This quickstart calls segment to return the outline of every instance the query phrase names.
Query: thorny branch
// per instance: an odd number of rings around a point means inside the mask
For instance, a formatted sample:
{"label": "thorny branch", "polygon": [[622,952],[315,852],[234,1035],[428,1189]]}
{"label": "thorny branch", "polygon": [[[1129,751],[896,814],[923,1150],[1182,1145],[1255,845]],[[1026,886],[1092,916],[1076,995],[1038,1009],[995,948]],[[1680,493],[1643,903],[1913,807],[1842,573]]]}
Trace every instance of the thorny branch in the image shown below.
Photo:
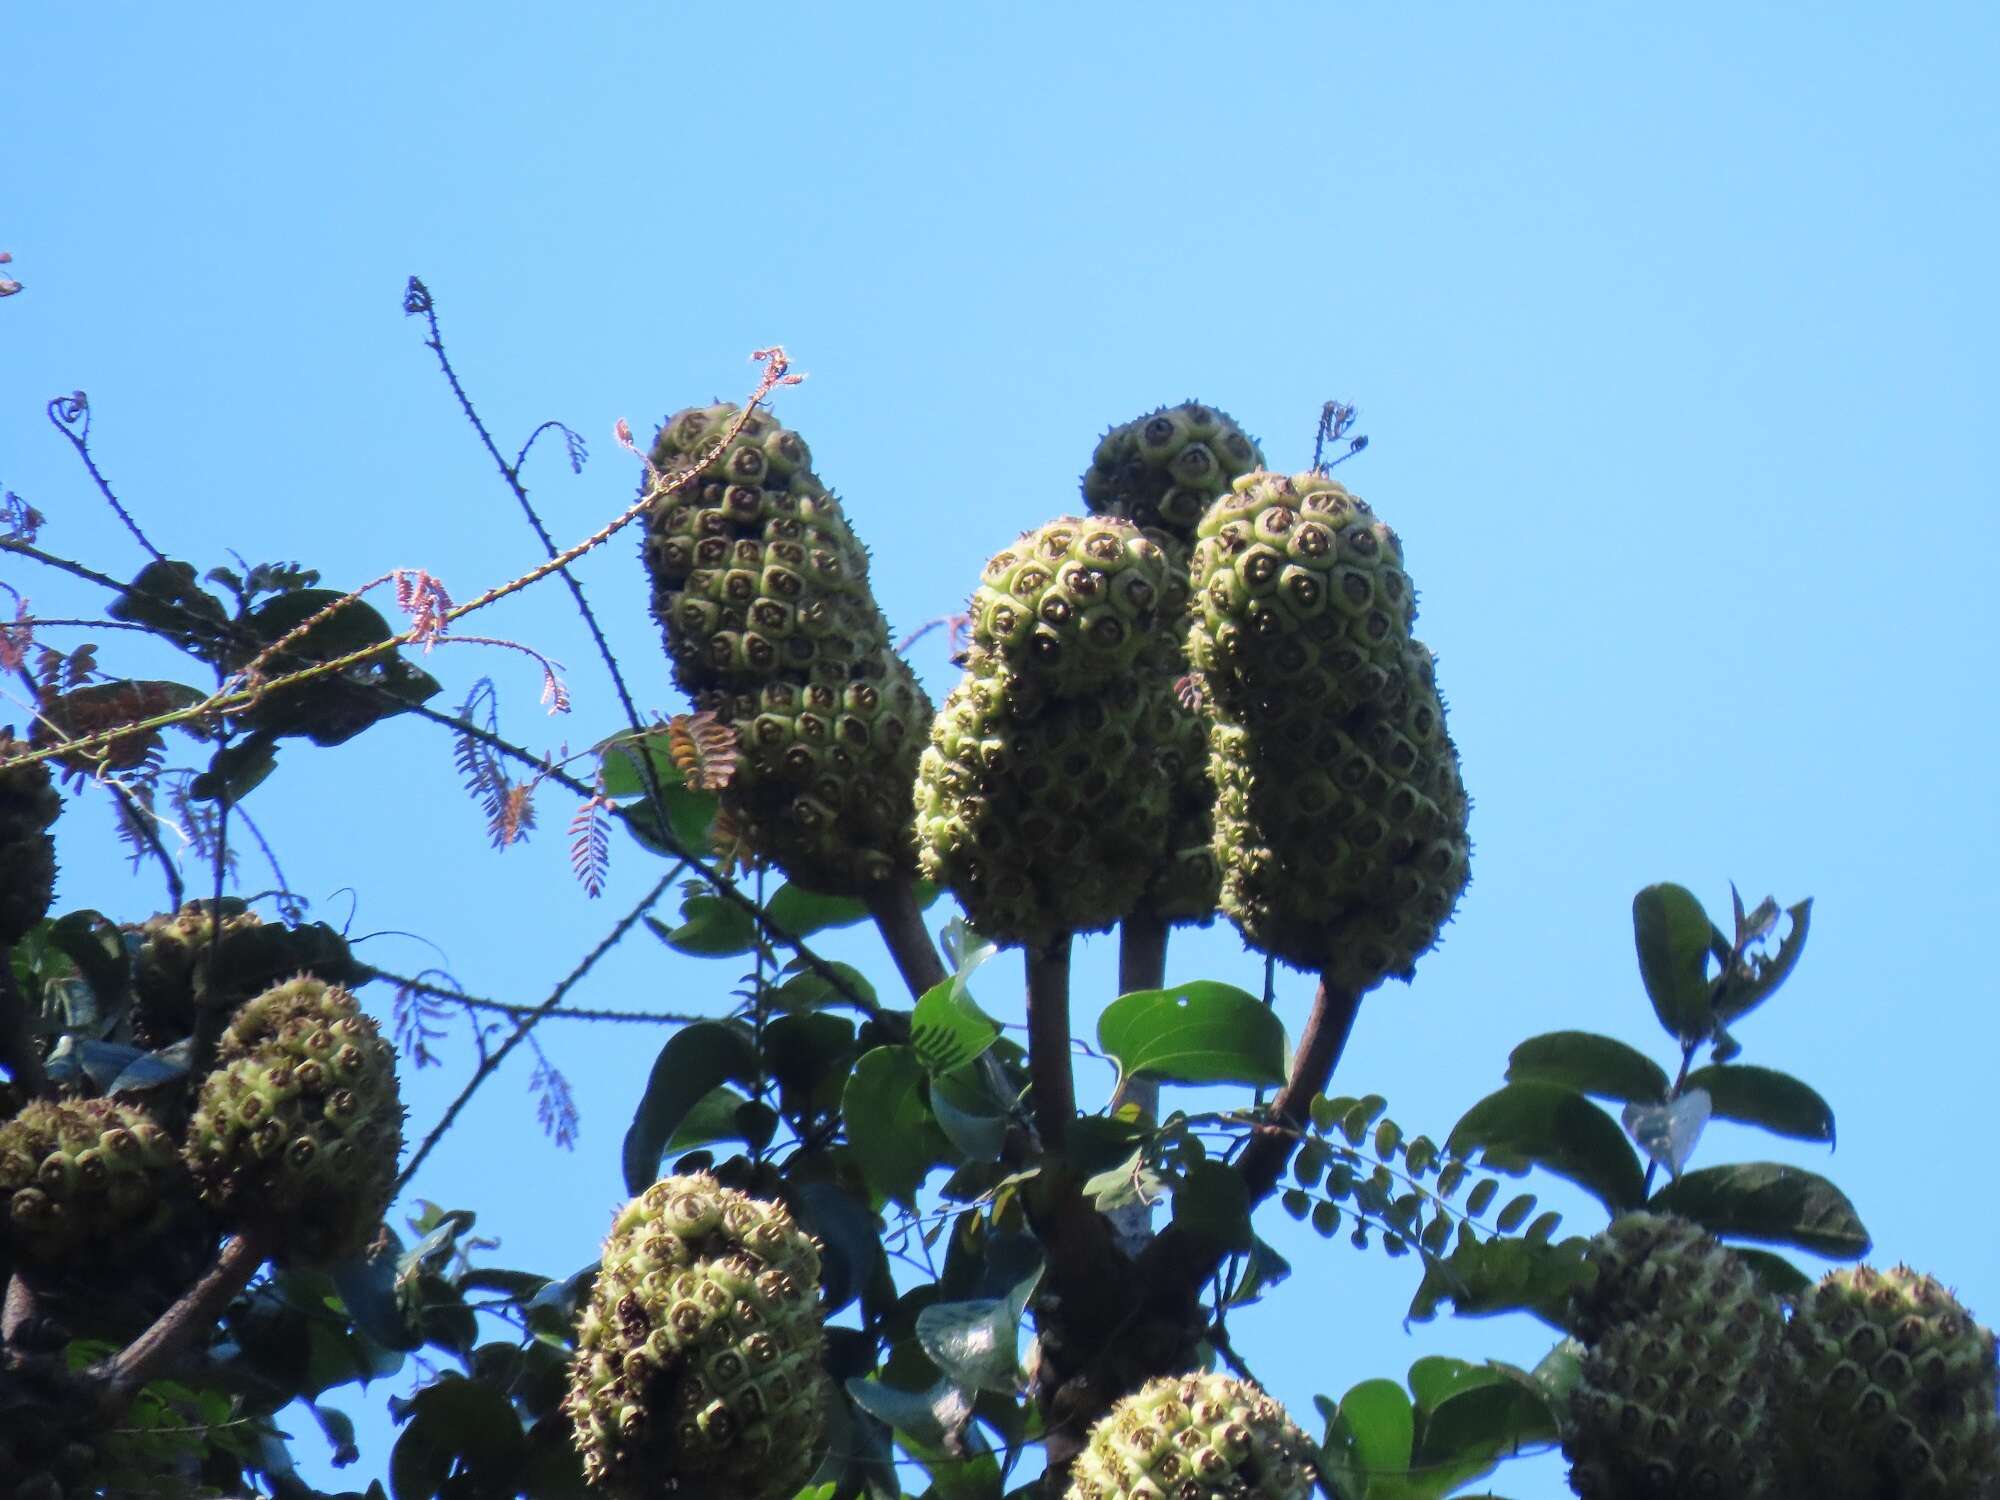
{"label": "thorny branch", "polygon": [[660,1011],[651,1012],[563,1007],[548,1008],[545,1002],[533,1005],[512,1003],[475,996],[456,988],[372,967],[364,977],[391,985],[397,989],[452,1002],[470,1009],[488,1011],[515,1017],[536,1016],[541,1019],[659,1024],[690,1024],[707,1018],[698,1014]]}

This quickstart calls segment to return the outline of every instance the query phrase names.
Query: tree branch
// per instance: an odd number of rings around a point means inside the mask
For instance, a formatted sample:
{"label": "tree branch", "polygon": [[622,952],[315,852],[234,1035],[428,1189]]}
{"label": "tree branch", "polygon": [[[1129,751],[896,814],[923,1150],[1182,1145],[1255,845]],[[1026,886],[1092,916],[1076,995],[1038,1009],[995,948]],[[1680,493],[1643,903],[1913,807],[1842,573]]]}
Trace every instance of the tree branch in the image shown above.
{"label": "tree branch", "polygon": [[263,1232],[245,1231],[229,1238],[208,1271],[131,1344],[89,1374],[97,1385],[100,1414],[109,1418],[122,1410],[146,1383],[155,1378],[215,1326],[226,1309],[268,1257],[271,1247]]}
{"label": "tree branch", "polygon": [[[1124,919],[1120,927],[1118,986],[1120,995],[1164,988],[1169,926],[1164,920],[1152,914],[1135,912]],[[1145,1077],[1131,1080],[1123,1090],[1123,1098],[1137,1106],[1144,1120],[1158,1120],[1160,1088],[1157,1078]]]}

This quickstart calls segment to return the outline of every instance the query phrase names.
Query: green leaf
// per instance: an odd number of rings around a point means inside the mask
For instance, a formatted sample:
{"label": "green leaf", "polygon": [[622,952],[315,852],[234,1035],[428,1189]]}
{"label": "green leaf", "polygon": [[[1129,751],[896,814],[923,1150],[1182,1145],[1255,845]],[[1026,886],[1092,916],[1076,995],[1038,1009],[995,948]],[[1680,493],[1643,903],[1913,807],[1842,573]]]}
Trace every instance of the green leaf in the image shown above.
{"label": "green leaf", "polygon": [[1848,1198],[1832,1183],[1814,1173],[1778,1163],[1750,1163],[1709,1168],[1688,1173],[1655,1194],[1647,1207],[1656,1212],[1678,1214],[1703,1225],[1718,1236],[1792,1245],[1835,1259],[1857,1259],[1869,1251],[1872,1241]]}
{"label": "green leaf", "polygon": [[671,928],[649,916],[645,920],[663,942],[677,951],[694,956],[730,956],[754,952],[757,940],[755,918],[743,907],[714,895],[698,893],[687,896],[682,903],[680,925]]}
{"label": "green leaf", "polygon": [[1717,934],[1699,900],[1688,889],[1671,883],[1646,887],[1633,900],[1633,922],[1641,976],[1659,1022],[1668,1033],[1684,1043],[1704,1039],[1713,1028],[1712,987],[1706,968]]}
{"label": "green leaf", "polygon": [[1424,1494],[1442,1496],[1470,1481],[1493,1471],[1502,1458],[1526,1446],[1553,1442],[1558,1437],[1558,1423],[1548,1401],[1527,1383],[1517,1383],[1496,1372],[1488,1372],[1491,1378],[1447,1397],[1426,1417],[1418,1443],[1413,1469],[1420,1471]]}
{"label": "green leaf", "polygon": [[865,903],[858,898],[827,896],[787,882],[766,901],[765,911],[772,921],[794,937],[806,937],[823,930],[846,927],[868,920],[870,913]]}
{"label": "green leaf", "polygon": [[857,968],[840,961],[827,961],[827,966],[846,986],[845,993],[822,974],[803,967],[803,960],[794,959],[787,967],[792,974],[772,992],[772,998],[786,1010],[800,1010],[830,1004],[850,1005],[871,1015],[881,1007],[873,984]]}
{"label": "green leaf", "polygon": [[685,775],[670,753],[671,736],[667,727],[660,726],[635,733],[629,730],[610,735],[592,748],[599,760],[599,774],[604,794],[615,799],[646,796],[648,789],[644,767],[648,760],[659,787],[685,786]]}
{"label": "green leaf", "polygon": [[776,1016],[765,1025],[763,1036],[765,1066],[777,1085],[787,1110],[797,1116],[836,1110],[839,1103],[839,1089],[851,1067],[856,1037],[855,1023],[847,1017],[821,1011],[805,1010]]}
{"label": "green leaf", "polygon": [[1447,1142],[1447,1151],[1458,1157],[1479,1149],[1492,1156],[1533,1162],[1590,1190],[1614,1214],[1640,1205],[1644,1198],[1644,1175],[1637,1156],[1618,1123],[1580,1093],[1551,1083],[1511,1083],[1476,1104],[1455,1126]]}
{"label": "green leaf", "polygon": [[1039,1270],[1018,1283],[1006,1297],[931,1304],[919,1311],[914,1324],[919,1345],[943,1374],[965,1388],[1013,1395],[1021,1388],[1022,1376],[1018,1360],[1018,1336],[1023,1312],[1042,1276]]}
{"label": "green leaf", "polygon": [[1783,1072],[1749,1065],[1731,1064],[1703,1067],[1692,1072],[1686,1080],[1686,1089],[1700,1088],[1709,1093],[1713,1115],[1764,1128],[1782,1136],[1834,1144],[1836,1123],[1829,1105],[1810,1086]]}
{"label": "green leaf", "polygon": [[676,1156],[713,1143],[743,1138],[738,1112],[749,1102],[746,1097],[727,1085],[720,1085],[701,1097],[683,1118],[662,1150],[662,1156]]}
{"label": "green leaf", "polygon": [[1793,1298],[1809,1289],[1813,1284],[1812,1279],[1782,1256],[1772,1252],[1741,1245],[1731,1245],[1731,1249],[1748,1267],[1766,1293],[1781,1298]]}
{"label": "green leaf", "polygon": [[392,1451],[390,1481],[396,1500],[433,1500],[456,1468],[469,1487],[512,1485],[512,1476],[526,1456],[526,1444],[520,1421],[506,1395],[496,1387],[448,1373],[406,1402],[392,1397],[389,1408],[397,1420],[409,1423]]}
{"label": "green leaf", "polygon": [[1255,1086],[1280,1084],[1284,1078],[1285,1036],[1276,1014],[1257,997],[1235,987],[1212,981],[1198,981],[1166,989],[1134,992],[1120,997],[1104,1010],[1098,1025],[1099,1047],[1118,1061],[1124,1079],[1143,1074],[1181,1083],[1235,1083]]}
{"label": "green leaf", "polygon": [[699,854],[710,848],[710,832],[720,803],[716,793],[692,789],[682,782],[662,787],[662,798],[667,810],[667,829],[664,835],[655,809],[645,800],[619,804],[620,820],[637,843],[650,852],[665,858],[677,858],[690,853]]}
{"label": "green leaf", "polygon": [[[302,735],[321,747],[344,743],[374,723],[399,711],[398,704],[419,704],[442,690],[439,682],[392,649],[340,672],[265,694],[239,716],[243,726],[275,736]],[[269,678],[393,639],[394,634],[381,614],[365,601],[350,598],[271,658],[264,671]],[[243,623],[267,647],[345,597],[334,589],[303,589],[270,597],[251,611]]]}
{"label": "green leaf", "polygon": [[1377,1378],[1359,1383],[1345,1394],[1328,1426],[1326,1452],[1342,1494],[1380,1494],[1376,1477],[1400,1476],[1407,1473],[1414,1451],[1415,1415],[1409,1398],[1398,1381]]}
{"label": "green leaf", "polygon": [[822,1243],[822,1289],[829,1314],[843,1307],[861,1293],[884,1260],[876,1215],[849,1192],[832,1181],[807,1181],[793,1190],[800,1226]]}
{"label": "green leaf", "polygon": [[872,1378],[851,1378],[844,1383],[847,1393],[862,1410],[882,1421],[910,1444],[932,1452],[943,1449],[965,1429],[972,1416],[972,1402],[967,1392],[946,1376],[924,1391],[906,1391]]}
{"label": "green leaf", "polygon": [[1172,1202],[1172,1221],[1176,1228],[1195,1237],[1201,1242],[1230,1250],[1249,1250],[1253,1242],[1250,1213],[1252,1207],[1248,1188],[1242,1176],[1233,1166],[1213,1158],[1196,1163],[1175,1187]]}
{"label": "green leaf", "polygon": [[1262,1238],[1253,1235],[1248,1254],[1244,1258],[1241,1272],[1223,1304],[1227,1307],[1245,1306],[1260,1300],[1265,1292],[1289,1279],[1293,1269],[1289,1261]]}
{"label": "green leaf", "polygon": [[125,593],[119,594],[107,607],[106,613],[113,619],[142,625],[189,648],[194,655],[211,662],[219,659],[222,641],[227,632],[228,612],[220,601],[197,585],[195,567],[185,562],[159,559],[143,567]]}
{"label": "green leaf", "polygon": [[931,1076],[929,1098],[932,1111],[943,1133],[967,1162],[987,1162],[997,1160],[1003,1147],[1008,1123],[1003,1103],[994,1099],[983,1075],[971,1067]]}
{"label": "green leaf", "polygon": [[253,734],[216,751],[207,770],[193,778],[188,785],[189,796],[196,800],[222,802],[231,805],[238,803],[276,769],[276,754],[273,739],[268,735]]}
{"label": "green leaf", "polygon": [[1763,1002],[1786,980],[1798,961],[1808,934],[1812,901],[1808,899],[1788,909],[1790,927],[1775,956],[1753,956],[1751,974],[1747,978],[1732,975],[1726,981],[1716,1003],[1717,1016],[1722,1023],[1733,1022]]}
{"label": "green leaf", "polygon": [[706,1020],[678,1030],[661,1049],[623,1144],[623,1172],[627,1192],[636,1196],[656,1179],[661,1158],[673,1137],[701,1101],[725,1081],[753,1083],[758,1061],[753,1041],[741,1026]]}
{"label": "green leaf", "polygon": [[1506,1077],[1509,1082],[1538,1082],[1562,1085],[1582,1093],[1626,1102],[1663,1100],[1670,1086],[1667,1073],[1651,1059],[1623,1042],[1593,1032],[1561,1031],[1533,1037],[1513,1049]]}
{"label": "green leaf", "polygon": [[924,1071],[911,1046],[884,1046],[865,1053],[857,1061],[844,1092],[843,1113],[850,1142],[872,1190],[914,1210],[916,1190],[932,1167],[949,1158],[950,1148],[923,1097]]}
{"label": "green leaf", "polygon": [[1588,1242],[1576,1237],[1555,1245],[1521,1239],[1498,1237],[1486,1240],[1463,1233],[1449,1256],[1427,1261],[1425,1277],[1413,1299],[1407,1316],[1415,1322],[1433,1318],[1442,1302],[1451,1301],[1458,1316],[1474,1317],[1519,1310],[1529,1311],[1557,1328],[1562,1326],[1571,1290],[1582,1274],[1583,1254]]}
{"label": "green leaf", "polygon": [[954,979],[947,979],[928,990],[917,1002],[911,1020],[911,1045],[926,1071],[934,1075],[949,1073],[966,1066],[990,1048],[1000,1035],[1000,1026],[986,1015]]}

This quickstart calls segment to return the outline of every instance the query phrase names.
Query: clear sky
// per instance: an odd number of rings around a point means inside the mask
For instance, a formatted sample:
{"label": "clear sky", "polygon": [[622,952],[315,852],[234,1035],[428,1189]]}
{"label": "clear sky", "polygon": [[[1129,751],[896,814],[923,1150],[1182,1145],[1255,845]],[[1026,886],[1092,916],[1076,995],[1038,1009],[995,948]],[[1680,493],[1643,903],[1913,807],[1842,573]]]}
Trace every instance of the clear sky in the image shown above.
{"label": "clear sky", "polygon": [[[200,562],[299,558],[343,583],[420,565],[464,599],[541,556],[398,305],[411,272],[432,286],[456,361],[504,444],[553,416],[592,440],[581,478],[546,449],[528,475],[556,533],[581,538],[628,501],[637,476],[609,432],[751,384],[750,349],[781,340],[810,379],[779,400],[874,551],[878,593],[899,630],[957,608],[989,552],[1077,502],[1076,481],[1105,425],[1192,395],[1233,412],[1280,468],[1304,467],[1320,402],[1355,400],[1373,446],[1341,472],[1402,534],[1475,805],[1474,883],[1443,948],[1365,1006],[1337,1087],[1385,1094],[1406,1129],[1442,1135],[1532,1031],[1591,1026],[1669,1055],[1637,986],[1627,912],[1639,885],[1678,879],[1725,913],[1729,887],[1818,902],[1806,960],[1784,995],[1741,1027],[1746,1057],[1812,1081],[1839,1113],[1838,1154],[1712,1129],[1699,1162],[1774,1155],[1830,1172],[1857,1200],[1884,1264],[1909,1258],[2000,1322],[2000,1262],[1980,1173],[1994,1133],[1994,697],[2000,24],[1987,6],[683,6],[15,7],[0,68],[0,241],[26,291],[0,304],[0,482],[49,515],[45,544],[126,575],[141,561],[41,414],[50,395],[88,390],[99,462],[166,550]],[[473,993],[536,1001],[659,871],[628,844],[599,903],[568,882],[561,795],[543,801],[544,834],[496,857],[434,727],[398,722],[335,754],[292,753],[250,806],[319,916],[385,935],[362,950],[385,968],[446,961]],[[522,1059],[485,1090],[415,1188],[478,1211],[503,1263],[563,1273],[589,1260],[620,1192],[616,1149],[660,1035],[552,1024],[541,1037],[584,1111],[573,1157],[538,1138]],[[1301,1239],[1274,1209],[1263,1220],[1298,1268],[1292,1286],[1236,1322],[1245,1355],[1294,1412],[1433,1350],[1533,1362],[1549,1337],[1526,1319],[1400,1327],[1416,1265]],[[491,672],[513,737],[581,747],[617,726],[618,708],[560,589],[544,586],[481,623],[569,663],[573,716],[543,719],[532,666],[468,646],[433,655],[447,705]],[[626,538],[579,570],[647,706],[677,708]],[[731,970],[677,959],[644,937],[601,967],[580,1004],[722,1008]],[[105,853],[103,807],[86,801],[61,824],[62,899],[138,920],[162,897]],[[1258,980],[1227,926],[1176,943],[1169,974]],[[462,1029],[443,1069],[405,1076],[414,1130],[426,1127],[473,1063]],[[10,563],[0,575],[49,612],[93,607],[52,576]],[[1106,994],[1112,943],[1094,941],[1079,964],[1079,1032]],[[1496,1481],[1517,1496],[1562,1488],[1547,1458]],[[955,680],[936,635],[913,654],[935,697]],[[408,1376],[336,1404],[375,1415]],[[1019,1018],[1004,971],[980,989],[989,1008]],[[1279,1004],[1296,1029],[1310,986],[1291,977]],[[831,946],[892,977],[863,941]]]}

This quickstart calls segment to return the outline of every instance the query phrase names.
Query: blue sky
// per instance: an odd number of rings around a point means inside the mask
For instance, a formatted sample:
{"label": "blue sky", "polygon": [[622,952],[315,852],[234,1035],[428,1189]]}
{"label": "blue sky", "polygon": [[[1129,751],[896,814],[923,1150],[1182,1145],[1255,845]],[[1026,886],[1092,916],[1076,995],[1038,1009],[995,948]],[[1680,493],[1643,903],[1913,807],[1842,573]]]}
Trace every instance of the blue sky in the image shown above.
{"label": "blue sky", "polygon": [[[40,414],[52,394],[89,391],[99,462],[169,553],[304,559],[342,582],[421,565],[464,599],[540,555],[397,304],[411,272],[432,286],[456,361],[504,444],[554,416],[589,436],[594,459],[577,478],[547,449],[528,474],[558,536],[583,537],[629,499],[636,476],[609,431],[751,385],[750,349],[781,340],[810,379],[779,400],[873,549],[883,608],[902,629],[957,608],[989,552],[1077,502],[1075,483],[1103,426],[1192,395],[1233,412],[1281,468],[1303,467],[1322,400],[1355,400],[1373,446],[1342,473],[1402,533],[1475,804],[1474,884],[1443,948],[1364,1007],[1338,1086],[1384,1093],[1405,1128],[1438,1134],[1499,1080],[1513,1042],[1559,1026],[1607,1029],[1667,1057],[1636,983],[1627,913],[1634,889],[1672,878],[1725,911],[1729,888],[1818,901],[1806,962],[1781,998],[1741,1028],[1747,1058],[1806,1077],[1839,1112],[1837,1156],[1712,1130],[1702,1160],[1770,1154],[1827,1169],[1857,1199],[1884,1263],[1909,1258],[2000,1320],[2000,1253],[1979,1229],[2000,1021],[1985,945],[1993,935],[1995,470],[2000,31],[1987,7],[1181,7],[615,7],[437,6],[265,10],[236,5],[16,14],[0,108],[0,239],[26,292],[0,304],[0,481],[49,515],[46,545],[126,574],[141,561]],[[567,880],[558,797],[529,846],[492,856],[435,729],[395,723],[338,754],[293,755],[250,807],[323,917],[422,934],[476,993],[537,1000],[658,870],[622,846],[605,900],[587,903]],[[538,1140],[520,1063],[485,1090],[416,1188],[478,1210],[506,1262],[562,1272],[588,1259],[619,1195],[616,1147],[659,1037],[555,1025],[542,1038],[584,1108],[583,1144],[569,1157]],[[1298,1278],[1238,1327],[1249,1360],[1294,1410],[1433,1351],[1533,1360],[1546,1336],[1526,1321],[1399,1327],[1412,1264],[1301,1242],[1270,1212]],[[575,714],[543,719],[532,666],[466,646],[430,658],[451,702],[491,672],[516,738],[581,747],[615,727],[618,708],[560,591],[545,586],[481,623],[568,662]],[[580,568],[645,705],[677,707],[625,538]],[[643,939],[603,966],[580,1002],[694,1009],[725,1004],[726,968],[677,960]],[[103,852],[103,808],[83,803],[62,824],[63,900],[141,918],[160,895]],[[1176,942],[1170,974],[1257,980],[1227,927]],[[462,1033],[448,1067],[405,1079],[415,1128],[426,1126],[472,1064]],[[84,604],[54,577],[11,564],[0,575],[47,610]],[[1108,991],[1109,941],[1080,961],[1078,1030]],[[435,956],[411,937],[380,937],[368,957],[414,969]],[[913,654],[935,697],[955,679],[935,636]],[[1516,1495],[1560,1488],[1547,1459],[1499,1480]],[[1001,974],[980,992],[996,1012],[1019,1013]],[[1280,1009],[1296,1028],[1309,986],[1292,978]],[[865,942],[829,944],[891,978]]]}

